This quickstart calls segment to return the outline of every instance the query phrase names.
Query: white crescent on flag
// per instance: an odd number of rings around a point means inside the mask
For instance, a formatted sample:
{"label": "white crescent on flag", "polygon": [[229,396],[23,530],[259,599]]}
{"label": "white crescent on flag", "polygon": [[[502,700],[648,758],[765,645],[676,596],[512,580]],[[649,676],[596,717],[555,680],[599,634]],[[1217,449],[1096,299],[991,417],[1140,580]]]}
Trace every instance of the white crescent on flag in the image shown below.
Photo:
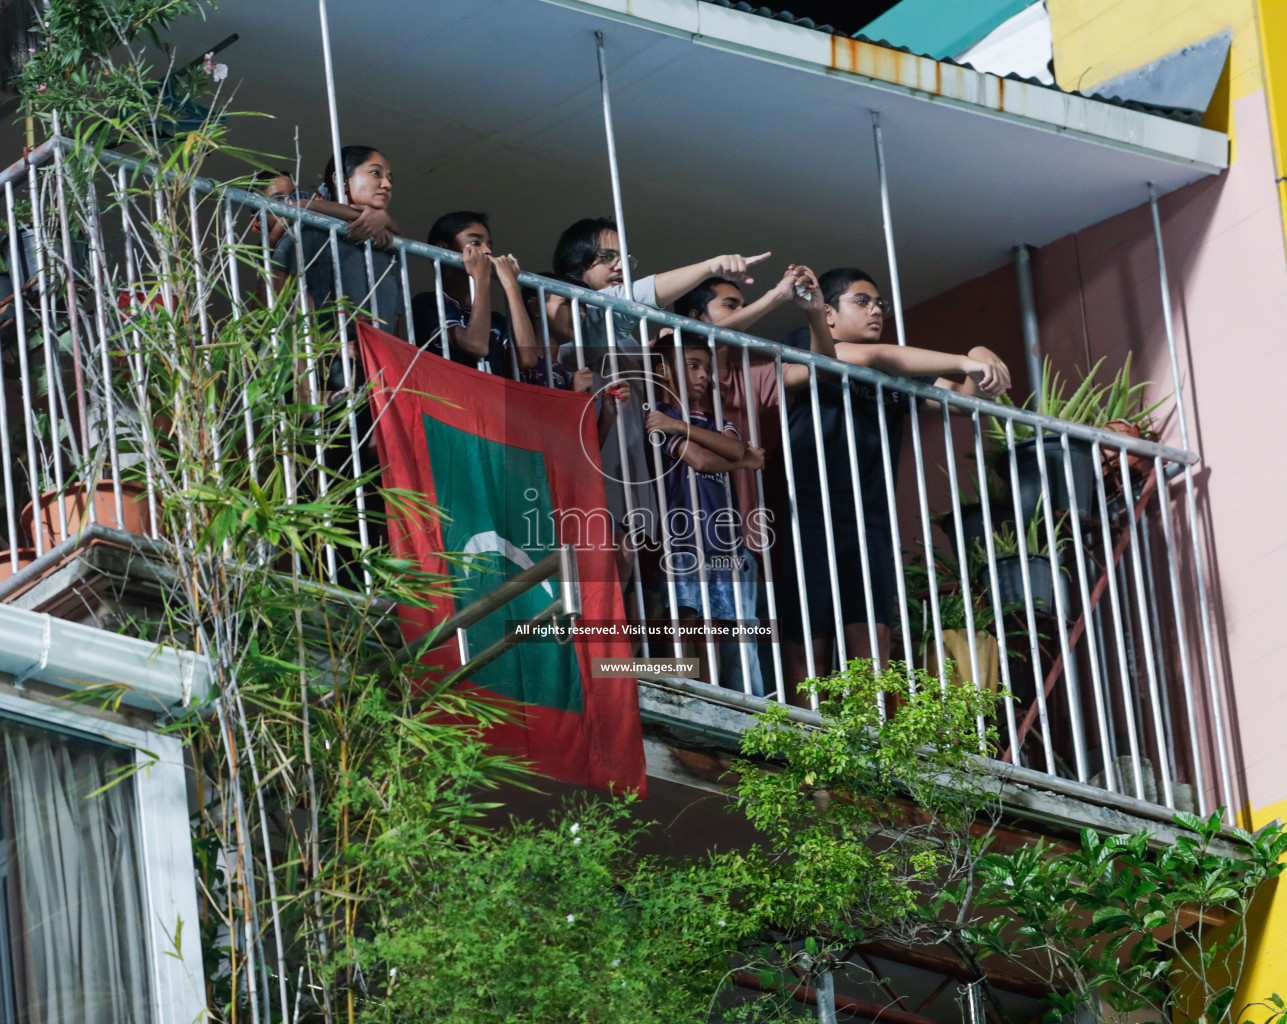
{"label": "white crescent on flag", "polygon": [[[532,558],[524,550],[494,531],[487,531],[476,534],[469,538],[463,550],[466,574],[472,570],[473,561],[481,554],[490,552],[498,554],[517,565],[522,569],[530,569],[534,564]],[[539,584],[553,598],[554,592],[549,580],[544,580]]]}

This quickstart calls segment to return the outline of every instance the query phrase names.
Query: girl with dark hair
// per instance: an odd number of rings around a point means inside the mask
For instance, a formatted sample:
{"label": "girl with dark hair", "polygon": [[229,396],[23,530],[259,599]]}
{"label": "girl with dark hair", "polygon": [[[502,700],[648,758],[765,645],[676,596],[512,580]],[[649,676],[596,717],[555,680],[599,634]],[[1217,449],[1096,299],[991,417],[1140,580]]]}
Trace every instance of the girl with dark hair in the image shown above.
{"label": "girl with dark hair", "polygon": [[[563,232],[556,246],[553,263],[556,273],[572,277],[591,289],[626,297],[618,231],[615,223],[607,218],[587,218],[573,224]],[[768,259],[770,252],[750,257],[733,254],[717,256],[709,260],[634,280],[632,299],[658,308],[669,305],[710,277],[719,277],[737,284],[752,284],[754,279],[748,275],[749,267]],[[635,266],[635,259],[630,256],[631,268]]]}
{"label": "girl with dark hair", "polygon": [[[329,231],[300,224],[284,233],[274,251],[274,266],[282,274],[302,274],[304,286],[315,309],[329,309],[342,302],[347,312],[346,335],[340,342],[348,347],[350,376],[346,381],[342,355],[332,355],[324,369],[323,400],[331,405],[365,383],[365,372],[357,349],[353,321],[358,318],[401,336],[404,302],[397,253],[357,244],[343,233],[337,233],[334,245]],[[386,216],[393,190],[389,160],[371,146],[346,146],[341,151],[346,203],[361,215],[368,210]],[[331,438],[323,451],[326,468],[341,477],[356,473],[347,425]],[[371,539],[378,544],[383,536],[384,505],[378,479],[365,489],[364,500]],[[354,431],[363,447],[362,470],[376,465],[370,408],[364,403],[356,410]],[[328,204],[337,193],[333,160],[323,175]],[[339,324],[333,312],[318,316],[318,326],[333,335]],[[346,565],[342,579],[356,586],[356,570]]]}
{"label": "girl with dark hair", "polygon": [[[342,233],[338,234],[338,275],[329,232],[301,224],[298,241],[294,230],[285,232],[274,250],[273,263],[280,273],[303,274],[305,287],[315,307],[332,307],[337,301],[337,276],[339,283],[338,296],[353,313],[399,335],[403,300],[396,253],[372,248],[370,273],[367,264],[367,250]],[[391,169],[386,157],[370,146],[345,146],[341,152],[347,203],[361,217],[366,211],[387,216],[392,193]],[[327,375],[326,390],[332,393],[345,389],[341,359],[332,359]],[[334,160],[328,162],[323,183],[328,203],[336,193]],[[362,381],[360,361],[353,361],[354,383]]]}
{"label": "girl with dark hair", "polygon": [[[398,227],[386,210],[368,206],[360,207],[343,204],[328,199],[329,190],[322,184],[314,194],[296,187],[293,172],[279,169],[272,171],[260,171],[254,177],[255,184],[262,185],[265,197],[308,209],[316,213],[349,222],[344,231],[344,237],[356,245],[370,239],[377,249],[389,249],[394,236],[400,233]],[[270,216],[268,244],[271,251],[288,230],[291,222],[281,217]],[[333,178],[333,171],[327,176]]]}
{"label": "girl with dark hair", "polygon": [[[611,353],[607,334],[607,318],[602,307],[586,304],[582,351],[586,364],[595,371],[594,388],[596,392],[611,381],[614,354],[618,381],[629,383],[630,395],[618,408],[618,418],[626,440],[624,464],[618,438],[610,435],[600,449],[608,508],[621,531],[619,565],[632,560],[635,541],[658,540],[658,505],[653,481],[654,472],[643,429],[646,390],[643,381],[648,372],[639,335],[639,320],[619,313],[612,317],[615,354]],[[667,306],[712,276],[740,283],[754,283],[747,271],[770,256],[768,252],[752,257],[731,254],[632,281],[632,295],[626,293],[620,241],[616,223],[606,218],[587,218],[570,225],[558,239],[553,260],[555,273],[567,276],[593,290],[657,307]],[[570,342],[560,347],[559,359],[570,368],[579,369],[577,347]]]}
{"label": "girl with dark hair", "polygon": [[[427,243],[462,254],[464,269],[444,264],[442,271],[443,293],[441,300],[449,354],[453,360],[487,372],[518,377],[521,371],[531,370],[538,362],[539,352],[517,278],[521,270],[514,255],[494,256],[487,214],[473,211],[457,211],[441,216],[429,231]],[[442,355],[443,349],[439,317],[439,295],[429,290],[416,295],[411,302],[416,344]],[[492,307],[492,277],[494,272],[504,294],[509,318]]]}

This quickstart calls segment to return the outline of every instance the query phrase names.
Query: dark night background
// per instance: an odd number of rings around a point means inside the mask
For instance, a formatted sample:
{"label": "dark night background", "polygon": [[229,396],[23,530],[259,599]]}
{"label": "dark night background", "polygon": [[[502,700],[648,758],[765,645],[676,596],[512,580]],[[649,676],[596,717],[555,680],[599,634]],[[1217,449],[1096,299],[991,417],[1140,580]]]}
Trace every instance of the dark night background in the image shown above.
{"label": "dark night background", "polygon": [[[894,6],[898,0],[778,0],[766,5],[775,11],[787,11],[798,18],[807,17],[819,25],[830,24],[841,34],[854,35],[876,18]],[[752,2],[752,7],[762,6]]]}

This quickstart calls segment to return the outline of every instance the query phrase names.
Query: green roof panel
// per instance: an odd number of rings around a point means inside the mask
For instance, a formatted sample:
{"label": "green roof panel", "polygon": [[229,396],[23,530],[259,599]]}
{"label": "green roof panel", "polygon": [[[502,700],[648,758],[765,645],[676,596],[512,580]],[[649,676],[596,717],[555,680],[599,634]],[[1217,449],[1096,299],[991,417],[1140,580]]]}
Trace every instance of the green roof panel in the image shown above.
{"label": "green roof panel", "polygon": [[952,58],[966,50],[1004,22],[1039,0],[903,0],[865,26],[859,34],[874,40],[881,40],[939,59]]}

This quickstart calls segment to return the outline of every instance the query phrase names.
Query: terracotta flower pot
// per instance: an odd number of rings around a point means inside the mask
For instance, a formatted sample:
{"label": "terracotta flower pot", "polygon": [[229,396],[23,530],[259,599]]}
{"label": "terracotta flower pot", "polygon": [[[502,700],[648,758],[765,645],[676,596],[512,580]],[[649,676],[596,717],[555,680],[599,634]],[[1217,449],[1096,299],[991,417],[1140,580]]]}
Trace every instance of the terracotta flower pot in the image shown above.
{"label": "terracotta flower pot", "polygon": [[[1101,447],[1101,460],[1103,471],[1111,491],[1120,490],[1119,450]],[[1140,428],[1132,423],[1117,420],[1106,423],[1104,429],[1135,439],[1141,438]],[[1132,474],[1138,473],[1144,462],[1140,455],[1130,454],[1127,460],[1128,468]]]}
{"label": "terracotta flower pot", "polygon": [[[0,582],[7,580],[13,576],[15,572],[11,556],[12,552],[8,550],[0,553]],[[19,548],[17,552],[18,572],[32,563],[37,558],[35,548]]]}
{"label": "terracotta flower pot", "polygon": [[[118,522],[113,481],[103,480],[96,485],[93,498],[96,519],[99,524],[146,536],[151,532],[151,520],[144,486],[133,483],[121,483],[124,520]],[[41,495],[40,505],[41,528],[46,549],[67,538],[77,536],[89,524],[86,495],[87,487],[83,484],[71,484],[61,494],[61,502],[66,514],[67,536],[60,535],[58,508],[60,492],[48,491]],[[35,537],[34,506],[29,503],[21,512],[21,526],[28,536]]]}

